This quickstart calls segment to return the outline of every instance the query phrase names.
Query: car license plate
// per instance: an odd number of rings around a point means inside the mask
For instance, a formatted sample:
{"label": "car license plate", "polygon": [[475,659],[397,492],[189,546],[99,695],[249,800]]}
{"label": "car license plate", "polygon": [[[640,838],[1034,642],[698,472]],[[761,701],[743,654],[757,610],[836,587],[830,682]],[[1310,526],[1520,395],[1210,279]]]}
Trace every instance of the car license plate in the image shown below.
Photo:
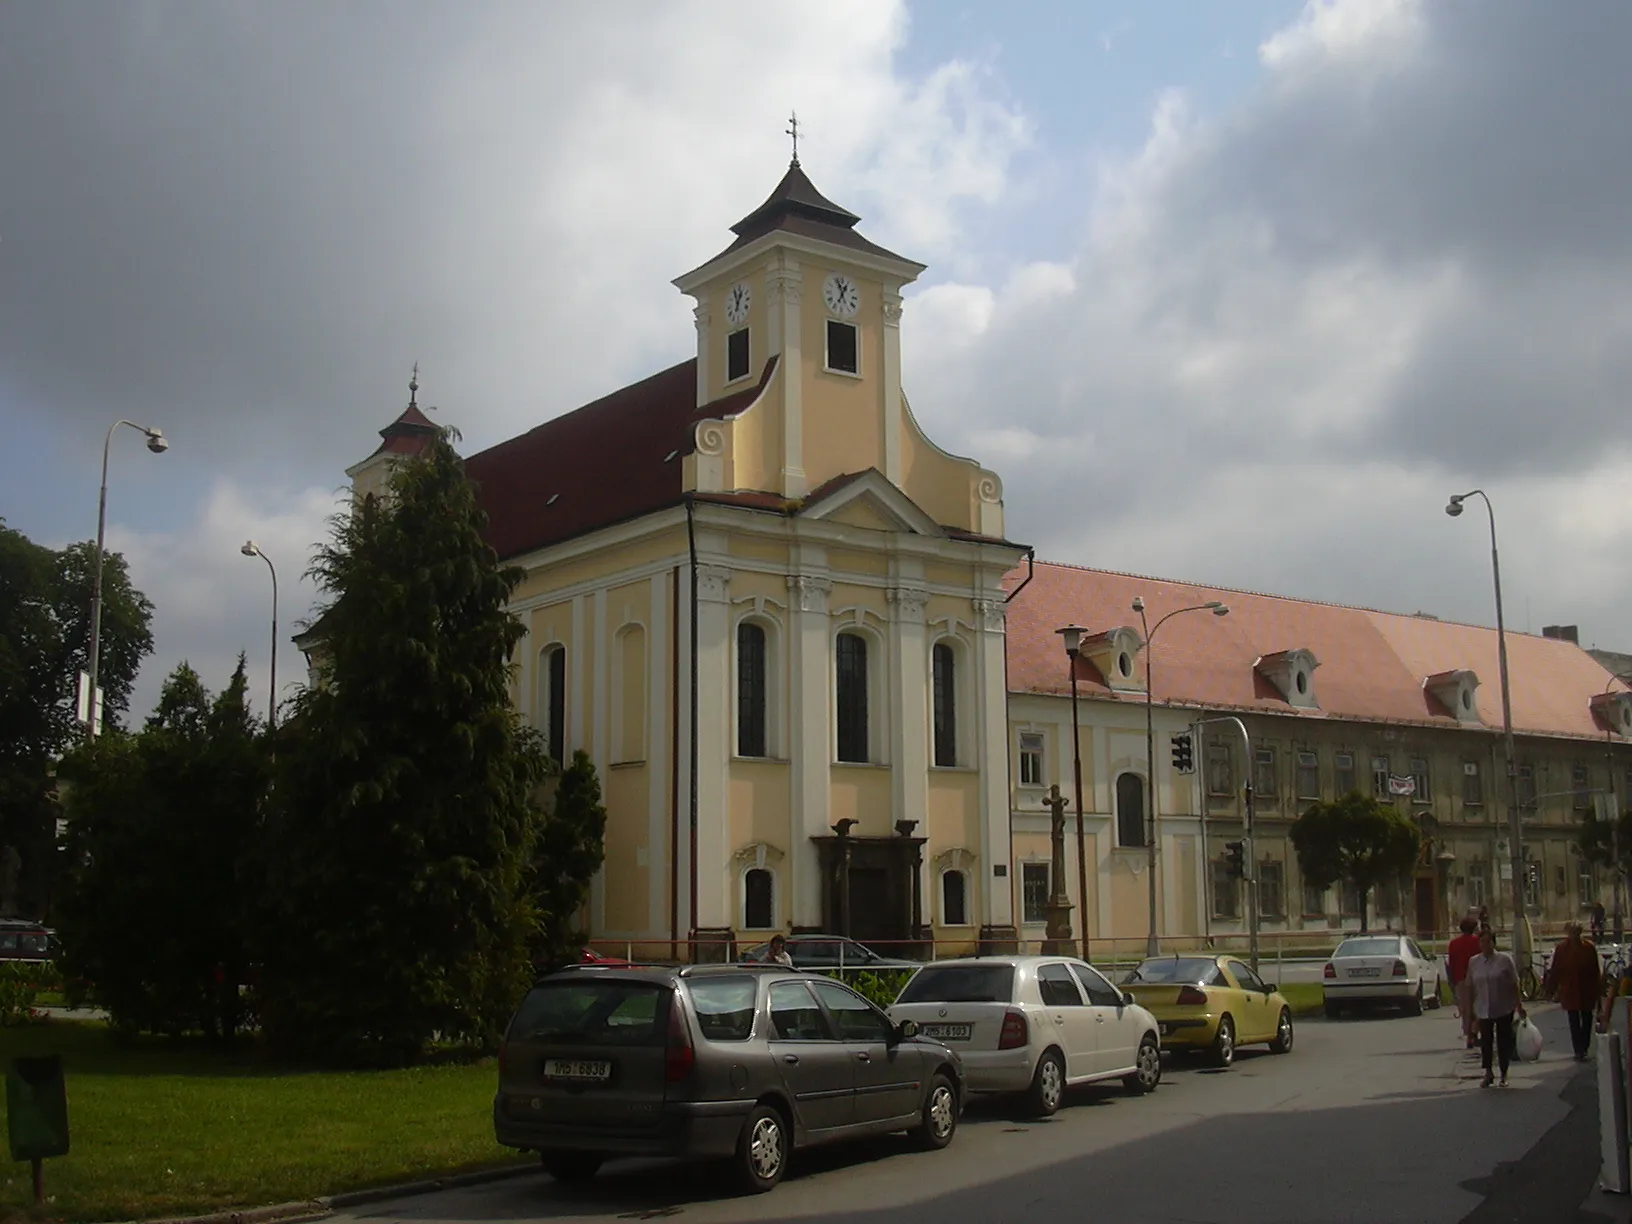
{"label": "car license plate", "polygon": [[609,1080],[611,1075],[611,1062],[601,1060],[547,1059],[544,1068],[544,1077],[549,1080],[577,1082],[604,1082]]}
{"label": "car license plate", "polygon": [[1376,977],[1380,976],[1380,969],[1373,967],[1360,967],[1350,969],[1348,974],[1352,977]]}
{"label": "car license plate", "polygon": [[971,1039],[973,1025],[965,1023],[951,1023],[949,1024],[929,1024],[921,1025],[919,1030],[922,1035],[929,1038],[942,1041],[955,1040],[965,1041]]}

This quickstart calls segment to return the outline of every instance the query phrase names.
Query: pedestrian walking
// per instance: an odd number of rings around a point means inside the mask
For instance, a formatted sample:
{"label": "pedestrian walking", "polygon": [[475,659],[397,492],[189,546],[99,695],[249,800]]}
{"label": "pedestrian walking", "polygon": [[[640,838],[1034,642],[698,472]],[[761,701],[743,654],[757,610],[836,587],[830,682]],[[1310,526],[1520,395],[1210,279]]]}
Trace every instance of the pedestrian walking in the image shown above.
{"label": "pedestrian walking", "polygon": [[1593,1022],[1593,1010],[1600,996],[1602,981],[1600,958],[1595,943],[1582,937],[1582,928],[1579,922],[1566,923],[1566,937],[1555,946],[1547,976],[1559,1003],[1568,1015],[1573,1050],[1576,1061],[1585,1061],[1588,1055]]}
{"label": "pedestrian walking", "polygon": [[1511,956],[1497,950],[1494,934],[1487,929],[1479,933],[1480,952],[1469,961],[1469,975],[1474,989],[1475,1009],[1478,1018],[1482,1064],[1484,1075],[1481,1087],[1490,1087],[1493,1082],[1493,1048],[1500,1071],[1500,1084],[1507,1087],[1509,1067],[1514,1057],[1514,1019],[1526,1015],[1520,996],[1517,968]]}
{"label": "pedestrian walking", "polygon": [[1461,933],[1451,940],[1447,948],[1446,963],[1466,1048],[1471,1049],[1475,1045],[1477,1030],[1472,983],[1468,975],[1469,962],[1480,951],[1476,919],[1470,914],[1462,919],[1459,925]]}

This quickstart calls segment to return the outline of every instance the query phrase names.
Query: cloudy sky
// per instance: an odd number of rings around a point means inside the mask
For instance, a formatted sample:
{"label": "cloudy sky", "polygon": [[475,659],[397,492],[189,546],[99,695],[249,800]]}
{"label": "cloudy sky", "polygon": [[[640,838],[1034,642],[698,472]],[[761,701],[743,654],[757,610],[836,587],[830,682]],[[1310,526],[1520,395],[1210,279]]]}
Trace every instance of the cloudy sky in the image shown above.
{"label": "cloudy sky", "polygon": [[[1497,504],[1510,624],[1580,623],[1584,642],[1631,650],[1632,308],[1632,8],[1584,0],[1278,0],[1028,3],[485,3],[77,3],[0,5],[0,517],[48,544],[92,536],[103,431],[119,416],[165,428],[173,449],[155,459],[128,430],[114,440],[108,534],[156,605],[156,648],[136,697],[144,710],[164,673],[185,656],[218,688],[242,648],[264,686],[269,594],[265,566],[237,552],[253,536],[279,566],[286,625],[311,604],[301,573],[351,464],[402,406],[411,363],[421,362],[422,395],[478,449],[690,354],[690,305],[667,282],[717,250],[785,168],[787,110],[798,107],[805,169],[878,242],[929,263],[902,322],[908,396],[932,437],[1004,474],[1011,533],[1050,559],[1490,623],[1492,611],[1483,521],[1441,513],[1447,493],[1483,485]],[[299,676],[300,656],[285,643],[279,672]]]}

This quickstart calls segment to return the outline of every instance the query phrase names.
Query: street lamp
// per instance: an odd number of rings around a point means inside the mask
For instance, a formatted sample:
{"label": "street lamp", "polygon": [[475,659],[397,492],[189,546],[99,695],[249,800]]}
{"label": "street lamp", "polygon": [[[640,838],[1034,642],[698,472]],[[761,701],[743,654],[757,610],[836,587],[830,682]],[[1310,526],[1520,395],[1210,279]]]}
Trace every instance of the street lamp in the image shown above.
{"label": "street lamp", "polygon": [[1147,832],[1147,873],[1149,920],[1146,956],[1159,955],[1157,916],[1157,795],[1153,724],[1153,653],[1150,640],[1166,621],[1182,613],[1207,610],[1220,617],[1227,615],[1230,609],[1221,601],[1214,600],[1177,609],[1166,614],[1153,627],[1149,626],[1143,598],[1136,596],[1130,606],[1140,617],[1143,635],[1146,671],[1145,690],[1149,824]]}
{"label": "street lamp", "polygon": [[91,634],[87,672],[88,693],[87,712],[89,735],[93,737],[98,733],[101,708],[99,684],[100,634],[102,607],[102,587],[108,464],[112,437],[117,428],[122,425],[138,430],[146,436],[148,449],[156,455],[168,450],[169,444],[160,429],[141,426],[121,418],[111,425],[106,435],[102,463],[96,548],[94,561],[91,612]]}
{"label": "street lamp", "polygon": [[249,557],[260,556],[266,563],[271,574],[272,584],[272,612],[268,728],[275,729],[276,721],[276,659],[278,642],[277,629],[277,610],[278,596],[276,571],[272,562],[253,540],[248,540],[241,547],[241,553]]}
{"label": "street lamp", "polygon": [[[1624,935],[1622,896],[1623,871],[1620,859],[1619,828],[1622,810],[1617,798],[1613,749],[1613,731],[1606,725],[1606,766],[1608,770],[1608,793],[1610,802],[1612,871],[1613,934],[1615,943],[1621,943]],[[1606,695],[1615,683],[1632,684],[1632,672],[1612,674],[1603,691]]]}
{"label": "street lamp", "polygon": [[1061,635],[1068,660],[1071,690],[1072,742],[1076,816],[1078,881],[1082,926],[1081,937],[1082,959],[1086,962],[1091,961],[1089,950],[1088,894],[1086,888],[1086,861],[1078,704],[1078,661],[1085,629],[1073,623],[1055,631]]}
{"label": "street lamp", "polygon": [[1530,946],[1525,909],[1521,838],[1522,832],[1517,791],[1517,776],[1511,714],[1510,690],[1494,511],[1487,494],[1480,488],[1469,492],[1451,496],[1444,512],[1451,517],[1461,516],[1466,499],[1476,495],[1484,500],[1489,521],[1491,541],[1491,556],[1498,638],[1498,658],[1502,706],[1505,765],[1508,781],[1510,854],[1514,915],[1514,950],[1527,968]]}

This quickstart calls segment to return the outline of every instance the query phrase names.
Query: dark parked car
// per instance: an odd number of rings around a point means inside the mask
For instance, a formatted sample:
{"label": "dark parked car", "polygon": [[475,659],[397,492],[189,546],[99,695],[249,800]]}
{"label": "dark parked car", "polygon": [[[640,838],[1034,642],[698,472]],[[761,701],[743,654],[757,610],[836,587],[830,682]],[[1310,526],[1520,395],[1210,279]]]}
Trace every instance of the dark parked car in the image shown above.
{"label": "dark parked car", "polygon": [[[834,935],[809,934],[791,936],[786,939],[786,948],[795,968],[825,971],[835,969],[847,970],[918,969],[920,962],[883,956],[853,939]],[[769,946],[767,942],[743,952],[742,960],[749,962],[762,962],[768,954]]]}
{"label": "dark parked car", "polygon": [[17,960],[41,962],[55,959],[57,952],[57,943],[51,930],[31,921],[11,919],[0,919],[0,961]]}
{"label": "dark parked car", "polygon": [[894,1024],[873,1005],[838,982],[772,966],[606,967],[580,965],[550,975],[535,985],[512,1020],[501,1049],[494,1123],[499,1144],[540,1153],[545,1168],[560,1180],[587,1180],[608,1157],[641,1155],[730,1160],[741,1187],[759,1193],[780,1182],[792,1150],[838,1140],[910,1130],[922,1146],[941,1149],[953,1138],[963,1102],[963,1073],[958,1055],[940,1043],[918,1038],[916,1024]]}

